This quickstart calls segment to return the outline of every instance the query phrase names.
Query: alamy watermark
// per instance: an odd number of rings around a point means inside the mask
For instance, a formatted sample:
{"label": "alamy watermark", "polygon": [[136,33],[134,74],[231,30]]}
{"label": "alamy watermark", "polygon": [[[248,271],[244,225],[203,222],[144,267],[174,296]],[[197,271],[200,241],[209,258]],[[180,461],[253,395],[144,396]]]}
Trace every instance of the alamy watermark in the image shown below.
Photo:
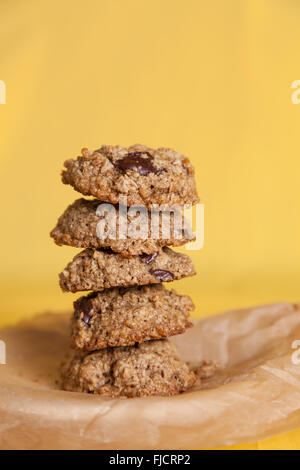
{"label": "alamy watermark", "polygon": [[6,345],[4,341],[0,340],[0,366],[2,363],[2,365],[6,364]]}
{"label": "alamy watermark", "polygon": [[291,360],[294,365],[299,365],[300,363],[300,340],[294,340],[291,346],[293,350],[294,348],[295,350],[291,356]]}
{"label": "alamy watermark", "polygon": [[0,104],[6,104],[6,85],[4,81],[2,80],[0,80]]}
{"label": "alamy watermark", "polygon": [[291,96],[291,100],[293,104],[299,104],[300,102],[300,80],[294,80],[291,85],[291,88],[295,90],[295,91],[292,92]]}
{"label": "alamy watermark", "polygon": [[198,250],[202,249],[204,242],[204,204],[198,204],[193,208],[187,205],[174,207],[167,209],[157,204],[152,204],[150,208],[143,206],[128,206],[126,196],[123,196],[117,206],[110,203],[99,203],[96,210],[96,216],[100,219],[96,226],[96,235],[99,240],[123,240],[127,239],[136,240],[145,240],[149,239],[156,240],[165,240],[167,245],[170,240],[178,241],[178,245],[183,244],[187,241],[192,241],[186,246],[190,250]]}

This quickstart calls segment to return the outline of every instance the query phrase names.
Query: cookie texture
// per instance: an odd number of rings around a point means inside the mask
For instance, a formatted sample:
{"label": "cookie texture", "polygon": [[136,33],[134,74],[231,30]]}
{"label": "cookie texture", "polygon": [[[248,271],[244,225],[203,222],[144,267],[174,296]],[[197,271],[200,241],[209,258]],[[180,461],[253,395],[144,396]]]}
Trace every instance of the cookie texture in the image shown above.
{"label": "cookie texture", "polygon": [[62,173],[62,180],[64,184],[69,184],[76,190],[84,195],[93,196],[100,200],[115,204],[119,202],[121,196],[127,196],[127,205],[146,205],[149,210],[152,204],[157,204],[168,207],[196,204],[199,200],[196,189],[194,174],[194,170],[188,158],[169,148],[152,149],[142,145],[135,145],[128,148],[119,146],[103,146],[98,150],[90,151],[86,148],[82,149],[82,155],[75,160],[71,158],[64,163],[65,169]]}
{"label": "cookie texture", "polygon": [[55,228],[51,231],[50,235],[58,245],[67,245],[86,248],[108,248],[125,256],[131,256],[145,253],[150,254],[154,253],[162,247],[167,245],[178,246],[195,239],[188,222],[179,211],[159,212],[148,213],[145,207],[141,208],[130,208],[128,212],[119,210],[119,206],[114,206],[110,204],[101,203],[97,200],[87,200],[80,198],[68,207],[59,219]]}
{"label": "cookie texture", "polygon": [[63,364],[61,373],[62,377],[62,389],[69,391],[94,393],[114,397],[138,397],[154,395],[159,396],[169,396],[178,394],[187,390],[195,384],[196,378],[194,372],[190,371],[187,365],[179,359],[175,346],[166,340],[144,342],[131,347],[109,348],[89,353],[77,352]]}
{"label": "cookie texture", "polygon": [[159,283],[163,281],[168,282],[186,277],[195,275],[195,269],[191,260],[187,255],[175,252],[167,247],[165,247],[152,254],[148,255],[140,255],[127,258],[117,253],[101,249],[87,249],[75,256],[72,260],[59,275],[61,289],[66,292],[74,292],[87,290],[100,291],[106,288],[117,287],[124,287]]}
{"label": "cookie texture", "polygon": [[189,313],[194,309],[194,305],[189,297],[177,294],[175,290],[168,290],[161,284],[138,287],[122,288],[114,288],[105,290],[100,293],[95,292],[80,298],[74,302],[74,312],[71,329],[71,344],[73,348],[86,350],[90,351],[109,347],[128,346],[154,339],[158,339],[182,333],[193,324],[189,320]]}
{"label": "cookie texture", "polygon": [[216,375],[216,374],[220,369],[220,365],[216,362],[211,360],[207,361],[203,360],[196,366],[192,367],[189,365],[191,370],[196,374],[197,380],[201,382],[202,380],[209,379],[214,376]]}

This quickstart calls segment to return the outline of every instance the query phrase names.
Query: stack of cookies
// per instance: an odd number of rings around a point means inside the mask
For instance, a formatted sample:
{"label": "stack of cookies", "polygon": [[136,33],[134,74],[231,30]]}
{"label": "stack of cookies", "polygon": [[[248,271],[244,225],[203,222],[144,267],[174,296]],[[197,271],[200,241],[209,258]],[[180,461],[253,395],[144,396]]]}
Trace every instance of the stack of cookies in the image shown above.
{"label": "stack of cookies", "polygon": [[[66,160],[61,180],[86,196],[92,196],[97,199],[78,199],[65,210],[51,234],[57,244],[85,248],[66,267],[60,274],[60,286],[64,292],[93,291],[74,302],[74,313],[71,326],[71,344],[75,352],[64,363],[62,369],[62,386],[64,390],[103,394],[114,397],[120,396],[173,395],[189,389],[196,382],[196,375],[178,356],[175,346],[165,338],[182,333],[193,324],[189,320],[189,313],[194,307],[190,298],[166,289],[162,283],[179,279],[196,274],[189,256],[172,251],[169,247],[182,245],[194,237],[185,222],[178,227],[175,221],[182,220],[181,211],[173,210],[174,206],[181,207],[194,204],[198,202],[193,169],[188,159],[172,150],[163,148],[155,150],[139,145],[128,148],[117,146],[104,146],[97,151],[82,150],[82,155],[75,160]],[[102,205],[107,209],[107,203],[111,204],[117,217],[116,231],[106,227],[105,237],[99,236],[98,227]],[[142,212],[147,219],[143,237],[117,235],[125,222],[127,228]],[[158,235],[154,238],[151,228],[151,211],[158,204]],[[171,224],[166,234],[162,227],[164,214],[169,211]],[[130,210],[124,210],[123,203],[125,198]],[[138,224],[144,223],[141,217]]]}

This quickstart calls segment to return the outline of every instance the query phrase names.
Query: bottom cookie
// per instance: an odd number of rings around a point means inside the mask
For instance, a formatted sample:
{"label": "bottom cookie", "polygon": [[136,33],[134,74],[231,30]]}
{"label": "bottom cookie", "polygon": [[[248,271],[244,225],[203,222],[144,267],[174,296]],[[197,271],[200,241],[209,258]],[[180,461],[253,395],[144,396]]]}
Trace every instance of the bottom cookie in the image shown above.
{"label": "bottom cookie", "polygon": [[179,359],[175,345],[167,340],[154,340],[128,347],[109,348],[89,353],[78,351],[62,365],[62,388],[67,391],[94,393],[114,397],[138,397],[154,395],[159,396],[169,396],[178,394],[187,390],[193,386],[197,379],[195,373],[189,370],[188,366]]}

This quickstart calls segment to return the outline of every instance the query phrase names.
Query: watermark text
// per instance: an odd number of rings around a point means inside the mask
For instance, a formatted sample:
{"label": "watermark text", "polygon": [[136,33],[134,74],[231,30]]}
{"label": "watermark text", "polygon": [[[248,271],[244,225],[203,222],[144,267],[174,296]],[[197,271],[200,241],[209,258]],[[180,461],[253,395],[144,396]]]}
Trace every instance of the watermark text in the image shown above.
{"label": "watermark text", "polygon": [[6,104],[6,85],[4,81],[2,80],[0,80],[0,104]]}
{"label": "watermark text", "polygon": [[300,80],[294,80],[292,83],[291,88],[295,90],[296,91],[292,92],[291,99],[293,104],[299,104],[300,102]]}
{"label": "watermark text", "polygon": [[96,215],[99,219],[96,226],[96,235],[99,240],[123,240],[127,239],[136,240],[165,240],[167,246],[172,240],[184,243],[187,241],[193,242],[186,248],[190,250],[198,250],[202,249],[204,242],[204,204],[198,204],[193,208],[189,206],[177,207],[167,209],[154,203],[150,208],[143,206],[127,206],[126,202],[126,197],[123,197],[121,202],[116,206],[109,203],[101,203],[97,206]]}
{"label": "watermark text", "polygon": [[5,363],[6,365],[6,345],[4,341],[0,340],[0,364],[4,365]]}
{"label": "watermark text", "polygon": [[292,355],[291,359],[293,364],[296,365],[300,364],[300,340],[294,340],[291,346],[293,350],[294,348],[295,350]]}

